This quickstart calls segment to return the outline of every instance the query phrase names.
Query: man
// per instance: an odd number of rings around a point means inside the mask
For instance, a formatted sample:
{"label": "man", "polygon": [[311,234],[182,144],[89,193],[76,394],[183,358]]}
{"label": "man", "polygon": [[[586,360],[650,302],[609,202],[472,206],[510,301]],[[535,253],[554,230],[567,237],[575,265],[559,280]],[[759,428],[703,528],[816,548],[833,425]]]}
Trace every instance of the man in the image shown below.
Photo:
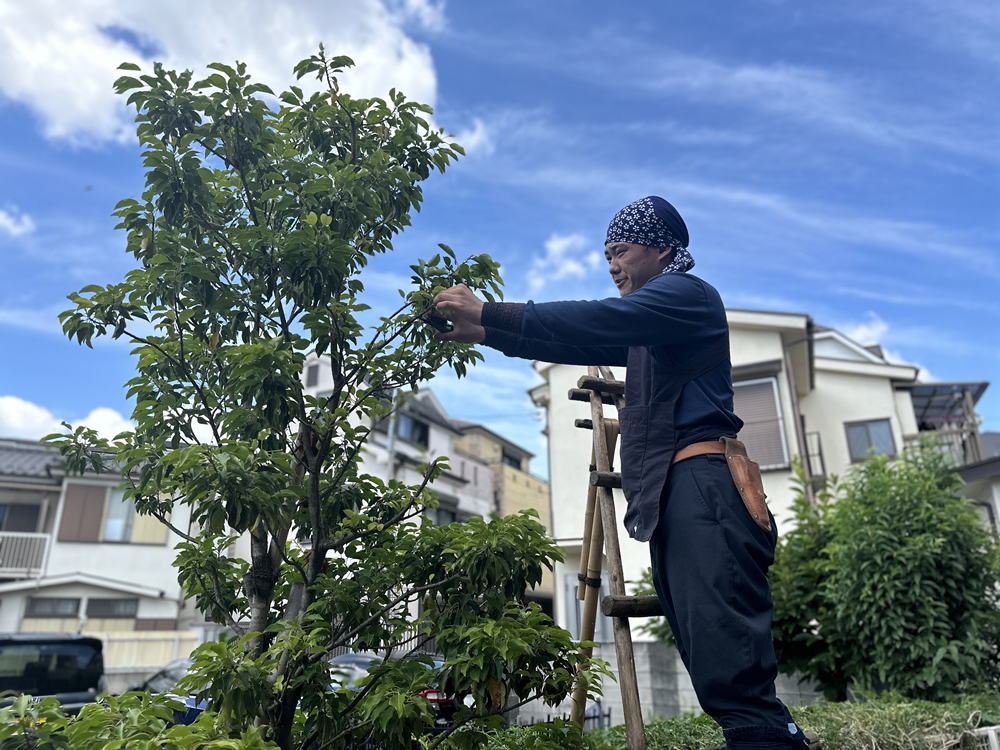
{"label": "man", "polygon": [[453,331],[437,335],[439,339],[484,344],[512,356],[566,364],[627,366],[625,407],[619,412],[622,483],[628,505],[623,524],[634,539],[649,541],[654,585],[703,709],[722,725],[729,750],[760,750],[807,747],[809,743],[775,693],[776,662],[770,631],[773,606],[766,577],[778,535],[760,493],[758,506],[736,488],[727,455],[743,422],[734,414],[726,312],[716,289],[688,272],[695,264],[688,250],[688,231],[678,212],[664,199],[651,196],[628,205],[613,218],[608,229],[604,253],[621,298],[536,304],[482,303],[464,284],[444,291],[435,300],[436,311],[453,322]]}

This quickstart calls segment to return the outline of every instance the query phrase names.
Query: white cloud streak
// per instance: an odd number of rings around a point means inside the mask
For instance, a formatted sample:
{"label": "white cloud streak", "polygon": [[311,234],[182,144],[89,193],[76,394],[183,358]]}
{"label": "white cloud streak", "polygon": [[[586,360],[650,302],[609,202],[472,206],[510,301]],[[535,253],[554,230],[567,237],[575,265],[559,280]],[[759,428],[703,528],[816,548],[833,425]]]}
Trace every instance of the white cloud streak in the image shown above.
{"label": "white cloud streak", "polygon": [[0,209],[0,234],[6,234],[12,237],[18,237],[32,233],[35,229],[35,225],[30,216],[21,212],[14,206],[8,209]]}
{"label": "white cloud streak", "polygon": [[537,292],[550,283],[571,278],[584,278],[600,266],[603,257],[601,253],[594,249],[587,250],[591,243],[582,235],[577,233],[566,235],[553,233],[545,243],[545,254],[533,258],[527,285],[532,293]]}
{"label": "white cloud streak", "polygon": [[178,0],[168,3],[134,3],[123,0],[36,0],[30,3],[13,0],[0,0],[0,95],[26,105],[40,117],[46,136],[84,143],[128,139],[134,128],[122,97],[115,97],[111,88],[121,61],[137,62],[148,69],[153,58],[170,67],[201,69],[209,62],[246,62],[254,78],[282,88],[292,82],[291,67],[323,43],[331,53],[351,55],[358,67],[342,75],[342,87],[359,96],[383,95],[393,86],[411,98],[434,104],[437,80],[429,50],[406,35],[404,25],[413,22],[433,30],[444,26],[443,5],[431,0],[401,0],[388,6],[381,0],[306,0],[294,3],[277,3],[255,0],[227,3]]}
{"label": "white cloud streak", "polygon": [[[64,432],[61,421],[69,421],[55,416],[46,408],[15,396],[0,396],[0,437],[19,438],[37,440],[49,433]],[[132,423],[118,412],[108,407],[97,407],[81,419],[72,423],[74,427],[84,425],[96,430],[100,436],[110,439],[120,432],[132,429]]]}

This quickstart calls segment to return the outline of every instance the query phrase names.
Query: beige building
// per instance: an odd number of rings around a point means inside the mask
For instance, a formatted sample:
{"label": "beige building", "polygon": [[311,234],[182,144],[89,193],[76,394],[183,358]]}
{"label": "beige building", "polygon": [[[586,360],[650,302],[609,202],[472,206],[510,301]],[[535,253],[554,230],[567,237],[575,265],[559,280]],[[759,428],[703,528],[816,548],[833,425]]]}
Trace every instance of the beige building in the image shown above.
{"label": "beige building", "polygon": [[[534,509],[538,514],[539,520],[548,533],[552,534],[549,489],[549,483],[530,473],[530,464],[533,454],[481,425],[457,420],[452,422],[462,435],[454,443],[455,450],[465,455],[485,462],[491,467],[492,473],[494,511],[503,516],[513,514],[523,510]],[[552,572],[544,569],[543,580],[529,596],[529,600],[537,601],[546,613],[553,614],[553,600],[554,584]]]}
{"label": "beige building", "polygon": [[[108,689],[114,693],[160,669],[167,661],[184,656],[211,634],[204,632],[204,620],[184,598],[173,563],[178,536],[153,517],[138,515],[131,500],[125,500],[120,475],[87,473],[82,476],[67,476],[58,450],[35,441],[0,439],[0,633],[82,633],[103,639],[105,671]],[[177,528],[188,529],[189,507],[177,504],[170,520]]]}

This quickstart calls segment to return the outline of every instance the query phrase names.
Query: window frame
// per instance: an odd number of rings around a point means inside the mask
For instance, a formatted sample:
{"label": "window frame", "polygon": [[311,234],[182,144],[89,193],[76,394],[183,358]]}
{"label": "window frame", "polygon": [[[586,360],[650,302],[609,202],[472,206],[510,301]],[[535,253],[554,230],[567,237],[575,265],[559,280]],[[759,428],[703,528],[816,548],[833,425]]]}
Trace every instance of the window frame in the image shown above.
{"label": "window frame", "polygon": [[[87,619],[134,619],[137,617],[139,600],[137,597],[93,597],[87,599],[86,612]],[[97,613],[90,611],[94,605],[102,606],[108,603],[112,603],[109,609],[113,610],[114,604],[119,602],[132,604],[134,610],[131,614]]]}
{"label": "window frame", "polygon": [[[39,619],[64,619],[79,618],[80,606],[81,601],[79,597],[42,597],[28,597],[25,606],[25,611],[24,618]],[[51,613],[38,613],[33,611],[33,603],[45,601],[75,602],[75,608],[73,614],[68,614],[55,612]]]}
{"label": "window frame", "polygon": [[[396,421],[396,437],[408,443],[425,449],[429,448],[430,436],[430,424],[422,420],[416,418],[408,414],[398,414]],[[426,442],[422,442],[413,439],[414,427],[420,425],[426,438]],[[402,428],[405,419],[412,425],[408,435],[403,433]]]}
{"label": "window frame", "polygon": [[[743,380],[733,381],[734,399],[734,410],[735,408],[735,392],[738,387],[771,383],[774,401],[777,426],[779,433],[784,462],[780,464],[760,464],[760,471],[773,471],[788,470],[791,466],[791,458],[789,450],[784,417],[777,376],[767,376]],[[752,455],[750,460],[756,460]]]}
{"label": "window frame", "polygon": [[[844,422],[844,434],[847,445],[848,454],[852,464],[857,464],[862,463],[866,460],[871,449],[875,447],[872,441],[869,425],[878,422],[884,422],[888,424],[889,428],[889,435],[893,448],[892,454],[878,453],[874,455],[885,455],[889,460],[893,460],[898,456],[899,452],[896,443],[896,439],[892,429],[892,422],[891,417],[879,417],[873,419],[857,420]],[[868,433],[868,446],[864,455],[859,458],[855,458],[851,446],[849,427],[864,425]]]}

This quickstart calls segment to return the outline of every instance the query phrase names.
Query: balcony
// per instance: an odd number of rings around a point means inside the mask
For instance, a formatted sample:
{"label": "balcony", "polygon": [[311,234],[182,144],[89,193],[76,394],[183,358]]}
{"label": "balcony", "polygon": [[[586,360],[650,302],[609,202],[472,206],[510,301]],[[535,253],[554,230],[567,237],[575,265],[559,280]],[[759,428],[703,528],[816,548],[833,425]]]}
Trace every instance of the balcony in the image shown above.
{"label": "balcony", "polygon": [[982,461],[984,457],[984,453],[981,443],[981,439],[975,426],[953,425],[943,425],[937,429],[923,430],[919,434],[903,436],[907,448],[919,446],[923,440],[928,439],[939,447],[942,452],[952,457],[959,468],[964,466]]}
{"label": "balcony", "polygon": [[20,579],[37,578],[41,574],[50,542],[50,535],[43,533],[15,532],[0,532],[0,579]]}

